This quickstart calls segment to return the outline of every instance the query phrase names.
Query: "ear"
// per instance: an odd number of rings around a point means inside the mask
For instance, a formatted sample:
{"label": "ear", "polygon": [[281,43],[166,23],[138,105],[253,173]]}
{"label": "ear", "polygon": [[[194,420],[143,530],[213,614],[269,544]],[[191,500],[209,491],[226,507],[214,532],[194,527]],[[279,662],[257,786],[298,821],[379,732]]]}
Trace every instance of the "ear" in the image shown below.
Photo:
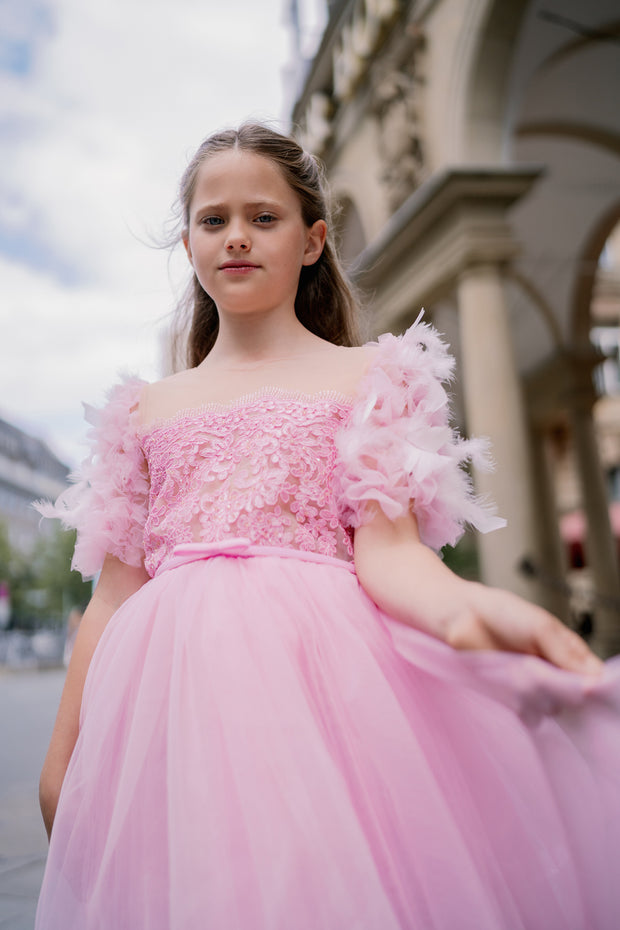
{"label": "ear", "polygon": [[190,243],[189,238],[189,234],[187,230],[184,230],[182,234],[182,241],[189,261],[193,268],[193,261]]}
{"label": "ear", "polygon": [[315,222],[308,230],[306,245],[302,264],[306,266],[316,263],[322,254],[327,234],[327,225],[325,221],[321,219]]}

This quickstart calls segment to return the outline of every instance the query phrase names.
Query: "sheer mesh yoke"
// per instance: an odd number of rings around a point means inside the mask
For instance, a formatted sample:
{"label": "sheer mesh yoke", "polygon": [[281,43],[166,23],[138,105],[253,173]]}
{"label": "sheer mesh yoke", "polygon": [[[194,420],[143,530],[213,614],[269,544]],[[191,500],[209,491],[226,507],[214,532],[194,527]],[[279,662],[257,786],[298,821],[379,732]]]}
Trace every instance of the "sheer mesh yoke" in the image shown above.
{"label": "sheer mesh yoke", "polygon": [[144,537],[147,570],[152,575],[177,543],[220,540],[235,536],[247,537],[255,544],[284,546],[350,560],[353,554],[351,531],[341,523],[333,493],[333,475],[337,458],[334,435],[350,413],[351,403],[343,396],[328,394],[309,397],[272,391],[228,405],[210,405],[198,411],[190,411],[142,430],[142,444],[149,466],[151,485],[150,507]]}

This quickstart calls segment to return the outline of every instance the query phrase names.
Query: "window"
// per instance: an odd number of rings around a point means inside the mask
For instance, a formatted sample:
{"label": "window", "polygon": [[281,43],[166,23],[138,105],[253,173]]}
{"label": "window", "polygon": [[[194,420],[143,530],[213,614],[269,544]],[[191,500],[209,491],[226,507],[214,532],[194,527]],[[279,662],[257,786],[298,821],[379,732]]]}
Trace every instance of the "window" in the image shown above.
{"label": "window", "polygon": [[599,395],[615,395],[620,394],[620,364],[619,360],[620,342],[620,327],[615,325],[593,327],[590,334],[592,343],[607,356],[611,356],[598,365],[594,372],[595,384]]}

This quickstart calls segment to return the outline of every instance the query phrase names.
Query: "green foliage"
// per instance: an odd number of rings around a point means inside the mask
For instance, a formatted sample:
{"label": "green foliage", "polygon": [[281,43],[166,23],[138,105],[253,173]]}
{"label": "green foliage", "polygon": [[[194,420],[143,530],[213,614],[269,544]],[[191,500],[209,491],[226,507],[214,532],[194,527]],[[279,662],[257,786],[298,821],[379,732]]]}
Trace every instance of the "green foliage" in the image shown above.
{"label": "green foliage", "polygon": [[11,568],[13,553],[9,542],[7,529],[5,524],[0,520],[0,580],[6,580]]}
{"label": "green foliage", "polygon": [[0,580],[8,582],[11,599],[11,626],[25,629],[34,629],[44,627],[58,628],[63,625],[70,610],[74,607],[83,607],[90,598],[91,584],[82,582],[80,575],[69,568],[75,542],[75,534],[56,527],[39,538],[32,554],[29,558],[11,546],[6,528],[0,521]]}
{"label": "green foliage", "polygon": [[8,584],[10,594],[11,612],[11,622],[14,627],[18,619],[25,614],[25,595],[31,584],[28,562],[22,553],[12,547],[9,540],[7,527],[0,520],[0,580]]}
{"label": "green foliage", "polygon": [[469,534],[465,534],[455,547],[447,546],[442,550],[443,561],[450,569],[458,575],[468,580],[479,580],[479,567],[477,550],[474,538]]}

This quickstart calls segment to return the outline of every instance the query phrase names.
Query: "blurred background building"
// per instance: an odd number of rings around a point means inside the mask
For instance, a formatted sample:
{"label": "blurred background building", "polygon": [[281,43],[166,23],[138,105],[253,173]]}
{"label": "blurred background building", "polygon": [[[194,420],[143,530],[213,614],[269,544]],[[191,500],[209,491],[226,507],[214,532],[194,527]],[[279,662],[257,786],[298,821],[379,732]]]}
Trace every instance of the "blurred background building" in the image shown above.
{"label": "blurred background building", "polygon": [[31,553],[39,539],[41,518],[32,506],[33,501],[40,499],[54,500],[67,486],[69,470],[54,454],[43,441],[24,432],[4,419],[0,419],[0,522],[4,523],[10,544],[23,553]]}
{"label": "blurred background building", "polygon": [[90,592],[90,585],[83,583],[78,575],[69,569],[74,542],[74,534],[64,532],[52,521],[43,521],[32,505],[38,499],[55,499],[67,486],[69,470],[56,456],[44,441],[27,433],[4,419],[0,419],[0,667],[37,667],[61,662],[66,618],[72,607],[82,605]]}
{"label": "blurred background building", "polygon": [[[458,362],[455,413],[465,431],[491,437],[497,469],[476,478],[479,491],[495,500],[509,527],[477,541],[482,579],[516,591],[593,630],[592,643],[603,653],[620,652],[620,585],[618,562],[620,527],[620,374],[617,357],[620,331],[620,69],[620,15],[612,0],[332,0],[319,49],[310,61],[298,58],[291,123],[301,141],[324,160],[338,206],[342,255],[368,297],[370,336],[385,330],[403,331],[425,306],[427,318],[445,333]],[[291,23],[299,29],[299,4],[292,2]]]}

